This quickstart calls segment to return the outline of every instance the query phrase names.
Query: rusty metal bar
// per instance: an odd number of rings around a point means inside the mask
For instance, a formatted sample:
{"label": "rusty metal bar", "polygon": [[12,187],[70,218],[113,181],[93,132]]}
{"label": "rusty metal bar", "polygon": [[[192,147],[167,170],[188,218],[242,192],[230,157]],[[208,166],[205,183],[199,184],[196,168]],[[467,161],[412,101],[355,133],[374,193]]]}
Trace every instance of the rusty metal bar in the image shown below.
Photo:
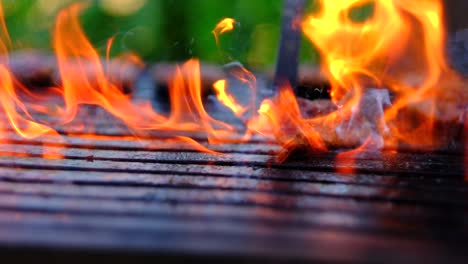
{"label": "rusty metal bar", "polygon": [[284,0],[283,17],[281,27],[281,35],[274,82],[274,87],[276,88],[285,82],[288,82],[295,90],[297,85],[298,71],[299,55],[301,40],[301,30],[300,23],[302,19],[302,15],[304,10],[305,0]]}

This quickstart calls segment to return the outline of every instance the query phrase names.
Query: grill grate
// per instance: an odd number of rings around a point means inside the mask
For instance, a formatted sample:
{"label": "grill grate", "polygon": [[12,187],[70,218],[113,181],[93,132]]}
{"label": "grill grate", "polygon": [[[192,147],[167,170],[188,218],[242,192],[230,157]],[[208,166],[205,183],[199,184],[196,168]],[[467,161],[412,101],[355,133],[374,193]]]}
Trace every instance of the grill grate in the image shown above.
{"label": "grill grate", "polygon": [[[331,262],[413,261],[423,259],[429,262],[462,262],[468,236],[468,184],[464,179],[464,155],[445,153],[432,154],[390,153],[365,155],[354,162],[355,175],[340,174],[336,168],[345,167],[336,161],[336,153],[318,155],[307,160],[278,165],[273,158],[280,148],[259,136],[247,144],[221,144],[213,147],[226,155],[216,155],[194,152],[182,144],[169,144],[162,139],[168,136],[163,133],[149,135],[138,143],[128,139],[128,132],[104,122],[91,127],[99,134],[108,136],[108,140],[86,137],[84,133],[69,127],[59,128],[64,140],[49,136],[26,141],[7,129],[0,148],[0,246],[13,252],[53,252],[69,259],[74,253],[105,253],[120,259],[120,254],[139,254],[179,261],[193,255],[207,261],[232,260],[246,262],[292,260],[317,260]],[[60,154],[53,159],[44,159],[44,151]],[[202,141],[204,135],[193,135]]]}

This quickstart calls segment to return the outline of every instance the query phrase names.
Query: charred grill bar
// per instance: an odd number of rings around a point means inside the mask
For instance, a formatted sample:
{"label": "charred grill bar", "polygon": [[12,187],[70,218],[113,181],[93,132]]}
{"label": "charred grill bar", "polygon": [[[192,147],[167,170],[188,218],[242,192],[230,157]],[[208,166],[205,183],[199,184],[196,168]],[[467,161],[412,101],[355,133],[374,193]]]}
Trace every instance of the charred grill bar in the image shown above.
{"label": "charred grill bar", "polygon": [[[19,252],[47,259],[51,256],[65,260],[74,255],[95,260],[103,256],[131,261],[133,256],[150,256],[172,261],[182,261],[189,257],[197,257],[207,261],[255,262],[261,259],[273,262],[290,260],[340,262],[411,261],[426,259],[430,262],[463,262],[467,241],[468,184],[465,178],[463,155],[456,153],[422,154],[400,153],[364,154],[356,160],[338,159],[336,153],[320,154],[307,160],[279,164],[274,162],[274,156],[282,148],[258,136],[251,143],[218,145],[215,149],[225,154],[220,156],[194,152],[181,145],[168,145],[163,134],[152,134],[139,143],[123,138],[130,135],[117,130],[105,122],[96,124],[98,134],[109,137],[104,140],[83,137],[72,128],[62,128],[63,142],[59,142],[53,137],[44,137],[39,140],[24,140],[12,132],[6,134],[0,149],[0,246],[14,256]],[[57,153],[53,157],[44,153]]]}

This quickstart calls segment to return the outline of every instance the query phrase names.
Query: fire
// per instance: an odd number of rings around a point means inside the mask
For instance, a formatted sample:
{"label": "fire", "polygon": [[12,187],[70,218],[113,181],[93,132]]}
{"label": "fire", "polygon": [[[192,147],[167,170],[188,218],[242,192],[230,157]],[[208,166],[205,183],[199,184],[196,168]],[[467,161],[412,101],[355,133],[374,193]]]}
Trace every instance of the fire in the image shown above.
{"label": "fire", "polygon": [[218,142],[218,140],[232,133],[233,127],[225,123],[212,118],[205,110],[202,101],[201,89],[200,68],[199,61],[195,59],[191,59],[177,69],[169,91],[171,106],[171,114],[166,122],[153,126],[153,129],[179,131],[196,131],[206,133],[208,140],[213,143]]}
{"label": "fire", "polygon": [[[231,127],[223,122],[211,118],[205,110],[202,101],[201,90],[200,67],[198,60],[194,59],[190,60],[176,70],[169,89],[171,108],[170,116],[166,117],[153,111],[150,102],[133,102],[129,95],[125,94],[122,88],[108,80],[103,69],[99,56],[85,36],[79,24],[78,17],[79,11],[84,7],[81,5],[73,5],[69,8],[62,10],[58,15],[54,38],[54,45],[56,52],[63,84],[64,101],[66,106],[63,112],[65,123],[70,122],[75,116],[79,105],[84,104],[100,106],[116,117],[123,121],[130,128],[139,133],[146,131],[172,131],[175,138],[195,146],[199,151],[212,152],[200,144],[196,144],[194,140],[183,136],[183,132],[194,131],[206,133],[210,142],[215,142],[218,138],[230,133]],[[89,70],[80,65],[88,65],[94,75],[94,80],[90,79],[85,72]],[[71,60],[76,64],[70,64]]]}
{"label": "fire", "polygon": [[[452,106],[463,105],[466,101],[462,80],[450,69],[445,58],[445,38],[442,14],[442,3],[438,0],[416,1],[390,0],[369,1],[365,0],[340,0],[336,1],[320,1],[321,10],[318,14],[309,16],[303,23],[303,30],[306,35],[318,48],[322,54],[324,67],[332,84],[332,96],[335,103],[341,107],[341,119],[357,118],[352,109],[358,106],[362,96],[368,93],[369,88],[389,89],[396,96],[393,105],[383,105],[385,113],[379,119],[386,125],[380,127],[377,132],[385,139],[385,146],[397,147],[402,144],[419,148],[435,148],[446,143],[435,136],[436,121],[451,122],[458,118],[459,112]],[[349,13],[367,4],[373,4],[373,12],[363,21],[354,21]],[[417,122],[411,116],[418,115]],[[341,124],[344,120],[332,120]],[[365,139],[367,135],[361,135]]]}
{"label": "fire", "polygon": [[[445,39],[441,0],[415,1],[391,0],[346,0],[328,1],[322,0],[320,11],[316,14],[310,15],[302,24],[303,32],[321,53],[323,67],[332,85],[330,95],[337,110],[318,116],[302,116],[298,101],[287,85],[283,84],[275,98],[266,99],[261,105],[256,118],[250,120],[248,127],[255,132],[273,136],[286,150],[285,156],[298,149],[321,150],[337,147],[356,148],[337,156],[337,162],[351,160],[363,151],[378,150],[385,148],[392,150],[403,148],[433,150],[447,145],[453,137],[450,133],[451,127],[460,127],[460,116],[468,101],[467,93],[462,80],[448,65],[445,54]],[[367,5],[372,5],[372,11],[363,19],[354,19],[351,13]]]}
{"label": "fire", "polygon": [[[33,111],[51,117],[60,125],[70,125],[83,105],[98,106],[124,123],[136,135],[128,140],[137,140],[140,134],[166,131],[173,137],[166,142],[184,142],[197,150],[213,153],[208,147],[187,136],[194,132],[205,137],[210,144],[247,140],[254,133],[273,138],[286,149],[278,157],[279,162],[295,151],[320,151],[343,146],[356,149],[338,156],[337,161],[348,161],[364,150],[412,148],[433,150],[447,144],[450,131],[445,129],[463,119],[460,109],[466,109],[467,95],[462,79],[450,68],[445,58],[445,36],[441,0],[410,1],[398,0],[322,0],[320,12],[308,17],[301,25],[304,33],[320,51],[324,70],[331,83],[332,110],[309,116],[300,105],[305,103],[297,98],[289,84],[282,83],[276,95],[257,104],[257,78],[239,63],[231,63],[225,66],[226,73],[240,83],[244,97],[234,95],[228,78],[219,80],[212,85],[218,101],[230,109],[246,126],[243,136],[238,128],[211,116],[203,104],[200,64],[197,59],[191,59],[176,68],[169,85],[170,113],[157,113],[148,101],[134,101],[121,83],[117,83],[110,77],[109,70],[112,66],[109,58],[113,40],[109,39],[104,62],[81,28],[79,14],[86,5],[76,4],[59,11],[53,33],[53,45],[62,82],[45,95],[34,95],[15,80],[8,68],[9,35],[0,8],[0,52],[3,58],[0,62],[0,105],[10,126],[23,138],[31,138],[54,132],[49,123],[41,123],[33,119]],[[236,21],[226,17],[216,25],[212,32],[218,45],[220,35],[234,29]],[[24,102],[18,93],[24,93],[26,97],[35,98],[60,95],[62,102],[46,107],[37,102]],[[352,13],[367,5],[372,5],[372,11],[363,19],[355,19]],[[118,58],[143,68],[143,62],[133,54],[125,54]],[[103,139],[87,130],[81,135],[97,139]]]}
{"label": "fire", "polygon": [[[25,138],[32,138],[37,137],[46,133],[53,132],[51,128],[34,121],[28,111],[24,103],[20,99],[17,94],[17,88],[14,83],[14,78],[11,74],[8,68],[8,50],[11,45],[11,42],[4,18],[2,6],[0,4],[0,54],[2,58],[0,62],[0,102],[7,119],[13,128],[17,133]],[[22,116],[20,112],[24,114]]]}
{"label": "fire", "polygon": [[219,80],[213,84],[213,88],[215,89],[216,95],[219,101],[231,110],[236,116],[240,116],[244,113],[246,109],[238,104],[232,95],[228,94],[226,91],[226,80]]}
{"label": "fire", "polygon": [[[177,132],[191,131],[207,132],[208,138],[212,139],[222,134],[222,129],[229,130],[229,126],[211,118],[205,111],[202,104],[201,95],[200,67],[197,60],[192,60],[177,69],[172,83],[170,87],[171,113],[169,118],[154,112],[149,102],[133,102],[129,95],[125,94],[122,88],[106,78],[99,56],[85,36],[79,24],[78,17],[79,11],[84,7],[80,5],[75,5],[61,11],[58,15],[54,38],[54,46],[56,51],[63,84],[64,101],[66,106],[63,112],[65,124],[70,122],[75,116],[80,104],[97,105],[103,108],[113,115],[121,120],[136,132],[141,133],[145,131],[166,130],[173,131],[174,138],[194,146],[201,151],[212,152],[205,147]],[[94,80],[90,79],[85,72],[91,70],[94,74]],[[87,65],[92,69],[81,67],[80,65]],[[69,64],[73,60],[76,64]]]}
{"label": "fire", "polygon": [[[248,125],[249,129],[261,134],[267,135],[271,134],[274,135],[278,142],[287,148],[298,142],[297,146],[303,149],[308,148],[317,151],[325,151],[327,148],[318,132],[302,115],[294,94],[290,86],[283,84],[276,98],[264,100],[259,109],[257,118],[251,120]],[[281,156],[277,158],[281,161],[284,159]]]}
{"label": "fire", "polygon": [[[98,54],[85,36],[79,23],[78,18],[79,12],[85,6],[76,4],[59,12],[54,32],[54,46],[56,53],[61,76],[65,108],[62,114],[64,123],[70,122],[76,115],[79,105],[85,104],[92,105],[99,105],[131,127],[137,129],[142,129],[146,128],[153,122],[161,122],[165,119],[156,113],[148,106],[133,104],[129,96],[124,93],[122,89],[109,81],[105,75],[100,58]],[[92,72],[94,81],[89,76],[89,72]]]}
{"label": "fire", "polygon": [[[153,110],[149,101],[132,101],[130,95],[126,93],[121,85],[111,81],[108,77],[100,57],[85,35],[79,21],[79,13],[87,5],[79,4],[74,4],[58,13],[53,36],[53,45],[56,55],[61,81],[61,85],[50,90],[56,95],[60,95],[63,99],[63,104],[44,107],[39,104],[23,103],[16,94],[17,81],[14,81],[8,69],[8,60],[0,63],[0,102],[12,127],[24,138],[38,137],[46,133],[54,133],[53,129],[43,124],[33,121],[27,109],[33,109],[37,112],[59,119],[59,124],[66,125],[73,121],[82,105],[93,105],[101,107],[124,123],[136,134],[145,133],[151,131],[171,131],[173,137],[165,142],[185,143],[189,146],[203,152],[216,153],[185,135],[185,132],[205,132],[209,141],[213,143],[232,133],[232,127],[220,121],[211,118],[205,110],[202,101],[201,90],[200,67],[198,60],[193,59],[176,69],[170,89],[171,113],[167,116],[157,113]],[[10,42],[4,21],[2,19],[0,51],[5,55],[1,58],[6,58],[7,48]],[[141,61],[133,55],[127,54],[119,58],[123,60],[128,60],[141,66]],[[113,39],[108,41],[106,57],[107,66],[110,67],[109,54]],[[40,98],[45,97],[31,94],[27,89],[19,85],[20,90],[31,97]],[[28,118],[23,118],[18,109]],[[82,125],[86,131],[86,123]],[[45,156],[56,157],[58,155],[50,155]],[[133,138],[138,141],[138,136]]]}
{"label": "fire", "polygon": [[233,29],[234,27],[235,20],[231,18],[226,18],[222,20],[216,25],[214,31],[213,29],[213,34],[218,35],[229,31]]}
{"label": "fire", "polygon": [[224,33],[225,33],[234,29],[234,24],[237,22],[232,18],[224,18],[218,23],[212,31],[216,41],[216,43],[219,47],[219,36]]}

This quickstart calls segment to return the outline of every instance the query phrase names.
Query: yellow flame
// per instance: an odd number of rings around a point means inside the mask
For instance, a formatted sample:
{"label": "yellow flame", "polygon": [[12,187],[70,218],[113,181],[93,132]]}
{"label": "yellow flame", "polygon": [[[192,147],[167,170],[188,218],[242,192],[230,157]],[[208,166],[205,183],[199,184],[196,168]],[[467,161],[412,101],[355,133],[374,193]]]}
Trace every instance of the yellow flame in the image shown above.
{"label": "yellow flame", "polygon": [[[303,30],[306,35],[318,48],[322,55],[324,67],[332,84],[332,99],[350,113],[359,102],[359,98],[367,88],[384,87],[394,92],[396,99],[392,107],[385,111],[385,120],[391,131],[386,143],[397,144],[401,143],[418,146],[436,146],[439,141],[433,135],[434,122],[436,118],[454,119],[457,114],[450,105],[463,105],[462,83],[446,62],[445,49],[445,36],[442,15],[442,0],[418,0],[338,0],[330,1],[320,0],[321,9],[318,14],[310,15],[303,24]],[[369,3],[373,3],[373,13],[364,21],[354,22],[349,14],[354,9]],[[422,109],[417,123],[410,118],[402,116],[402,112],[411,113],[416,109]]]}
{"label": "yellow flame", "polygon": [[236,116],[240,116],[245,112],[245,108],[244,108],[237,103],[234,97],[226,92],[226,80],[217,80],[213,85],[213,87],[216,93],[216,95],[219,101],[231,110]]}
{"label": "yellow flame", "polygon": [[8,58],[8,51],[11,46],[11,42],[4,18],[3,8],[0,2],[0,55],[2,55],[0,63],[0,104],[2,109],[6,114],[8,120],[15,131],[24,138],[32,138],[40,136],[46,133],[55,133],[50,127],[38,123],[32,120],[32,118],[24,102],[21,101],[17,93],[17,85],[15,85],[14,79],[8,68],[9,61]]}
{"label": "yellow flame", "polygon": [[219,36],[224,33],[225,33],[234,29],[234,24],[237,22],[232,18],[225,18],[219,22],[212,31],[213,34],[215,38],[217,44],[219,47]]}

